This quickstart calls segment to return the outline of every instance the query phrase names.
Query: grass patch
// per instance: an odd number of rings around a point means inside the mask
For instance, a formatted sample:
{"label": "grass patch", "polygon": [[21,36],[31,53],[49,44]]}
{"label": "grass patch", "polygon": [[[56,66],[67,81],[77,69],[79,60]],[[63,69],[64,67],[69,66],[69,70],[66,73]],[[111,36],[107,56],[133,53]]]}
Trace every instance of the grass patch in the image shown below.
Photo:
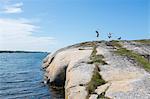
{"label": "grass patch", "polygon": [[143,66],[143,67],[146,71],[150,71],[150,64],[147,59],[146,59],[142,56],[130,50],[126,50],[128,49],[122,47],[118,42],[113,42],[114,46],[116,45],[118,47],[117,51],[114,51],[117,53],[124,56],[127,56],[134,59],[137,63],[138,61],[138,64]]}
{"label": "grass patch", "polygon": [[150,44],[150,40],[146,39],[144,40],[135,40],[133,41],[138,42],[144,44]]}
{"label": "grass patch", "polygon": [[97,53],[96,47],[97,48],[96,44],[93,44],[93,50],[91,54],[90,59],[91,61],[87,63],[92,64],[94,64],[96,68],[95,69],[93,72],[92,78],[91,79],[89,83],[88,83],[86,88],[89,94],[95,93],[94,92],[98,85],[99,86],[100,86],[106,83],[105,80],[104,81],[99,73],[100,69],[98,67],[99,64],[103,64],[101,65],[108,64],[104,61],[103,60],[104,56],[103,55],[99,55],[95,54]]}
{"label": "grass patch", "polygon": [[97,87],[98,86],[102,85],[106,83],[102,78],[98,71],[99,70],[95,70],[92,77],[90,82],[89,82],[87,86],[87,90],[89,93],[90,94],[94,93],[94,92]]}
{"label": "grass patch", "polygon": [[95,44],[93,47],[93,50],[90,57],[91,61],[92,59],[92,58],[96,56],[97,51],[96,48],[97,48]]}
{"label": "grass patch", "polygon": [[136,61],[141,65],[143,66],[146,71],[150,71],[150,64],[147,59],[146,59],[142,56],[132,51],[128,50],[124,48],[121,48],[116,51],[116,52],[121,55],[127,56],[132,58]]}
{"label": "grass patch", "polygon": [[107,63],[103,60],[101,60],[105,57],[102,55],[96,55],[93,57],[91,57],[91,61],[88,62],[88,64],[97,64],[106,65]]}
{"label": "grass patch", "polygon": [[120,48],[123,46],[120,44],[119,45],[119,41],[115,40],[111,40],[113,41],[110,41],[111,46],[114,46]]}
{"label": "grass patch", "polygon": [[96,55],[97,51],[96,48],[96,44],[94,47],[93,45],[93,50],[91,54],[90,59],[91,61],[88,62],[88,64],[101,64],[103,65],[108,64],[103,60],[104,56],[102,55]]}
{"label": "grass patch", "polygon": [[80,43],[79,46],[88,47],[93,47],[94,42],[82,42],[84,43]]}

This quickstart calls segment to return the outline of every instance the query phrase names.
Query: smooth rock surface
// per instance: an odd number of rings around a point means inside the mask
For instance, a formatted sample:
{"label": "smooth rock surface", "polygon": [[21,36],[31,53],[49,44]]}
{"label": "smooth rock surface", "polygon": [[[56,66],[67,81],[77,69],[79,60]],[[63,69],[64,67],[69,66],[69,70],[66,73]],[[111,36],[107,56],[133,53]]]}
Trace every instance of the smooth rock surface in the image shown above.
{"label": "smooth rock surface", "polygon": [[91,99],[97,99],[98,97],[98,95],[97,94],[93,94],[88,98]]}
{"label": "smooth rock surface", "polygon": [[[50,82],[56,82],[65,81],[65,98],[68,99],[97,99],[98,95],[99,95],[104,92],[105,92],[105,96],[114,99],[150,99],[150,73],[146,71],[138,64],[131,59],[127,57],[119,55],[113,52],[116,50],[116,47],[109,46],[104,42],[87,42],[83,43],[74,45],[61,49],[56,52],[52,54],[49,54],[43,61],[43,67],[45,70],[45,79]],[[101,55],[105,56],[103,60],[108,64],[106,65],[97,65],[100,70],[99,74],[100,74],[102,78],[106,81],[106,84],[99,86],[95,89],[94,94],[89,94],[86,88],[91,79],[94,72],[95,66],[94,64],[89,64],[90,58],[93,49],[92,47],[93,43],[97,45],[97,55]],[[140,45],[139,48],[135,50],[133,46],[132,48],[131,46],[132,41],[130,41],[131,43],[130,43],[123,41],[121,43],[124,47],[137,53],[143,54],[148,54],[149,52],[150,47],[149,46],[143,47],[147,50],[143,51],[142,48],[140,50]],[[60,79],[62,80],[57,80]]]}
{"label": "smooth rock surface", "polygon": [[[104,80],[111,84],[110,85],[106,92],[105,96],[112,98],[119,99],[148,99],[148,97],[150,97],[150,79],[150,74],[143,69],[139,67],[136,63],[134,63],[127,58],[123,56],[115,55],[117,54],[112,53],[114,49],[112,49],[107,46],[103,45],[99,45],[97,49],[98,53],[103,55],[105,57],[105,61],[109,64],[107,65],[103,65],[99,66],[101,70],[100,73]],[[141,84],[145,86],[140,86],[136,84]],[[144,83],[144,80],[148,81],[146,82],[148,83]],[[142,88],[142,92],[141,94],[141,90]],[[147,86],[147,88],[144,87]],[[144,93],[146,94],[143,94]]]}

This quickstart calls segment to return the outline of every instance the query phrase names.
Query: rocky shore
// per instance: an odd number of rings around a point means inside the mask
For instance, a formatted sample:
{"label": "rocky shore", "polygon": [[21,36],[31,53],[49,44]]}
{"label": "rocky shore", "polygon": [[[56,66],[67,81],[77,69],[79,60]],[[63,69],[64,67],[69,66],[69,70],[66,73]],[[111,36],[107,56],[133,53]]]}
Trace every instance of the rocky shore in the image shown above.
{"label": "rocky shore", "polygon": [[45,72],[44,78],[46,83],[52,86],[63,87],[65,88],[65,99],[150,99],[150,40],[138,40],[134,41],[99,41],[85,42],[66,47],[48,55],[43,61],[43,68]]}

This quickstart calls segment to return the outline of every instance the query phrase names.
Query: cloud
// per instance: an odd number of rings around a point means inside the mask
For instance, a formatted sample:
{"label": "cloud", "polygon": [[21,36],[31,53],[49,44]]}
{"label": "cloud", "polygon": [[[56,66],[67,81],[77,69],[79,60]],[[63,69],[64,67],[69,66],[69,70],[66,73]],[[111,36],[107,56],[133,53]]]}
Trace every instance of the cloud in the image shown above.
{"label": "cloud", "polygon": [[23,12],[22,9],[23,3],[21,2],[19,3],[9,5],[5,5],[2,12],[5,13],[19,13]]}
{"label": "cloud", "polygon": [[29,20],[19,19],[12,19],[0,18],[0,50],[26,50],[45,51],[49,51],[51,45],[54,45],[56,40],[54,38],[50,37],[46,37],[40,36],[40,37],[35,34],[36,33],[38,32],[39,27],[32,24]]}

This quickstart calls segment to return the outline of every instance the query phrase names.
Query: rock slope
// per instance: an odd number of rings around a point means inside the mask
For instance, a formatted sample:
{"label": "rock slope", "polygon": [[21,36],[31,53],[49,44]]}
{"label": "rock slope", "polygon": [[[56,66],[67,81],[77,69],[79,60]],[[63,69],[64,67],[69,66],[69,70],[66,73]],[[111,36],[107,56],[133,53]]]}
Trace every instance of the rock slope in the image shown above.
{"label": "rock slope", "polygon": [[150,40],[145,40],[141,41],[112,41],[108,42],[104,41],[100,41],[86,42],[70,46],[59,50],[54,53],[48,55],[43,61],[43,68],[45,71],[45,81],[53,86],[63,86],[65,89],[65,98],[68,99],[150,99],[150,63],[149,59],[150,53]]}

